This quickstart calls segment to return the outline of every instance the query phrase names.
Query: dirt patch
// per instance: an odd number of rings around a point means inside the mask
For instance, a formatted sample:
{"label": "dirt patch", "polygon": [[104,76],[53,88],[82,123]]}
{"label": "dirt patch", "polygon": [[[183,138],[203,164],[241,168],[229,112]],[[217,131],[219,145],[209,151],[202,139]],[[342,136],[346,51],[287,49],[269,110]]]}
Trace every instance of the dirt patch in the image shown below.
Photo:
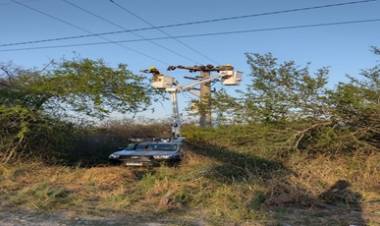
{"label": "dirt patch", "polygon": [[0,210],[0,225],[5,226],[70,226],[89,225],[93,226],[112,225],[117,226],[121,225],[146,226],[187,225],[201,226],[206,224],[197,220],[187,220],[171,219],[161,216],[125,215],[126,214],[121,215],[111,214],[106,217],[102,216],[91,216],[87,215],[83,216],[79,216],[70,212],[50,213],[45,213],[31,212],[24,210]]}

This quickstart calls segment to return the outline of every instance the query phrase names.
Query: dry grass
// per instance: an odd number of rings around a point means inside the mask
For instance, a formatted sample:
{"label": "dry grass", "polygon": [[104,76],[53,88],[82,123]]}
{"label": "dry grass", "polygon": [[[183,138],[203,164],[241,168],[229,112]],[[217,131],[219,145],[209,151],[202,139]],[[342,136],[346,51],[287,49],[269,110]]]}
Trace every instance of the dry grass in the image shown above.
{"label": "dry grass", "polygon": [[[248,128],[232,127],[227,130],[204,131],[188,130],[188,140],[190,144],[185,149],[185,159],[181,166],[172,168],[164,166],[152,169],[119,167],[104,165],[98,165],[91,167],[78,167],[58,165],[49,165],[39,162],[23,162],[0,165],[0,208],[25,208],[40,211],[69,211],[75,214],[107,215],[111,213],[153,217],[162,216],[199,219],[213,225],[226,225],[234,223],[242,225],[277,225],[284,222],[293,225],[336,225],[363,224],[373,225],[380,224],[380,152],[354,152],[337,155],[291,151],[283,149],[292,133],[299,128],[286,128],[283,133],[276,128],[256,127]],[[112,125],[112,138],[124,136],[123,125]],[[230,130],[235,131],[235,136],[231,136]]]}
{"label": "dry grass", "polygon": [[[236,170],[221,167],[225,163],[212,157],[196,154],[188,149],[183,166],[176,168],[161,167],[151,170],[139,168],[114,167],[106,166],[101,167],[81,168],[58,166],[47,166],[40,163],[24,163],[0,166],[0,198],[2,207],[19,207],[43,211],[69,210],[78,213],[103,215],[110,212],[122,213],[169,214],[195,216],[201,216],[211,224],[220,225],[229,222],[240,222],[240,224],[274,224],[278,222],[319,224],[329,222],[336,225],[358,221],[362,218],[374,222],[378,220],[378,214],[380,197],[379,152],[368,156],[361,155],[332,158],[320,155],[311,159],[300,154],[295,154],[284,163],[287,172],[274,172],[271,178],[258,176],[250,169],[252,175],[243,180],[227,178],[236,176],[228,170]],[[347,215],[350,209],[350,202],[330,206],[318,196],[326,191],[338,180],[345,180],[351,183],[350,191],[361,195],[360,206],[359,215]],[[300,211],[304,217],[299,218]]]}

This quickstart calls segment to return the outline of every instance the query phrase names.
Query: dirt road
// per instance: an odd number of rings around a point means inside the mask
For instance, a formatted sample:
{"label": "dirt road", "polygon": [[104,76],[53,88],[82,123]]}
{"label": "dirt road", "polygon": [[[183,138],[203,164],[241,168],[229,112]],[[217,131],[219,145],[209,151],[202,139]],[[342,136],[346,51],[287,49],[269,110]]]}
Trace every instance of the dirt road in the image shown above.
{"label": "dirt road", "polygon": [[185,220],[158,218],[152,219],[152,217],[140,217],[120,215],[110,215],[106,217],[92,216],[83,216],[79,217],[68,212],[62,213],[53,213],[49,214],[45,213],[36,213],[34,212],[20,211],[0,210],[0,225],[3,226],[63,226],[81,226],[86,225],[97,226],[110,225],[117,226],[122,225],[147,226],[182,225],[192,225],[197,226],[206,225],[201,222],[193,222]]}

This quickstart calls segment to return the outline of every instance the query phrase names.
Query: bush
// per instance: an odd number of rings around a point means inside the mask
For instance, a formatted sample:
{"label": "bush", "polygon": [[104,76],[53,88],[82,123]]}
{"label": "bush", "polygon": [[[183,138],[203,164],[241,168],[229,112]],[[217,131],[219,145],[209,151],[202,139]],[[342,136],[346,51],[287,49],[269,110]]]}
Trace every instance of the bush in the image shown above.
{"label": "bush", "polygon": [[2,125],[0,133],[1,142],[0,147],[0,159],[3,163],[21,158],[39,158],[43,159],[58,160],[62,157],[61,154],[70,147],[71,140],[74,135],[72,132],[74,128],[72,124],[56,121],[49,117],[20,106],[10,107],[0,106],[0,124]]}
{"label": "bush", "polygon": [[13,107],[0,106],[0,124],[2,125],[0,129],[0,161],[5,162],[14,161],[18,159],[41,160],[50,163],[79,164],[95,164],[106,163],[108,155],[121,147],[128,145],[131,138],[151,138],[163,136],[169,137],[170,132],[169,125],[164,123],[148,124],[137,124],[130,121],[122,122],[110,122],[100,127],[87,126],[74,124],[66,121],[61,121],[43,114],[19,106]]}

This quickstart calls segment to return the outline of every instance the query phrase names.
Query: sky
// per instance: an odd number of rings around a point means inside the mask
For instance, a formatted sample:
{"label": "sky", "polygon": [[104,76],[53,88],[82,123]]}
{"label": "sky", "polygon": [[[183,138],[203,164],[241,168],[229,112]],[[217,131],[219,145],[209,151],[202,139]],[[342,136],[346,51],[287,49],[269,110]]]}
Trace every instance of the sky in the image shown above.
{"label": "sky", "polygon": [[[129,64],[129,69],[136,73],[151,66],[156,66],[163,72],[174,76],[183,84],[190,82],[181,78],[189,73],[185,71],[165,72],[167,65],[193,65],[197,63],[207,64],[211,63],[230,64],[246,75],[240,87],[226,87],[232,93],[237,89],[244,89],[249,80],[247,76],[250,72],[244,53],[265,53],[270,52],[280,60],[294,60],[300,67],[311,62],[311,71],[326,65],[330,67],[329,87],[334,87],[339,81],[346,81],[345,74],[357,76],[362,69],[378,64],[378,59],[369,51],[371,46],[380,46],[380,22],[274,31],[203,37],[185,38],[179,40],[197,51],[192,50],[172,39],[155,41],[164,48],[146,41],[123,43],[122,46],[113,44],[5,52],[1,51],[11,47],[0,47],[0,56],[0,62],[10,62],[27,68],[34,67],[41,68],[52,59],[79,57],[96,59],[100,58],[113,67],[120,63]],[[83,30],[94,33],[120,30],[120,27],[107,23],[98,18],[87,14],[61,0],[16,0],[22,3],[69,22],[82,29],[77,29],[14,3],[10,0],[0,0],[0,44],[87,34]],[[119,4],[148,21],[155,26],[200,20],[234,16],[346,2],[354,0],[233,0],[195,0],[189,1],[167,0],[114,0]],[[380,3],[376,1],[366,3],[299,12],[250,18],[221,22],[164,29],[164,31],[172,36],[189,34],[264,28],[355,20],[380,19]],[[117,7],[108,0],[68,0],[127,29],[147,27],[145,23]],[[158,37],[165,36],[156,30],[105,36],[107,40],[121,40]],[[150,118],[165,118],[171,114],[170,102],[154,103],[155,112],[142,112],[139,116]],[[104,41],[101,36],[79,39],[18,46],[12,48],[31,47]],[[183,109],[192,98],[190,94],[180,94],[180,109]],[[130,47],[159,60],[157,61],[129,50]],[[113,118],[130,117],[130,115],[113,114]]]}

